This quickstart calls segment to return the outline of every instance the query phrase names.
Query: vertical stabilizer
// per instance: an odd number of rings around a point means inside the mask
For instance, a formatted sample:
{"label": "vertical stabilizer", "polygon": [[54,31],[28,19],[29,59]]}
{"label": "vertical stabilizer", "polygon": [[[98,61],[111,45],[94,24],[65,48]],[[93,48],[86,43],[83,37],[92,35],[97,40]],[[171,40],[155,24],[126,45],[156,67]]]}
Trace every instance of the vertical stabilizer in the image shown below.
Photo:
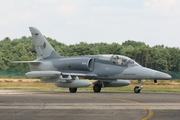
{"label": "vertical stabilizer", "polygon": [[46,39],[41,33],[39,30],[33,27],[29,27],[30,31],[32,35],[33,40],[36,52],[37,52],[37,58],[40,57],[44,59],[53,59],[62,57],[54,50],[54,49]]}

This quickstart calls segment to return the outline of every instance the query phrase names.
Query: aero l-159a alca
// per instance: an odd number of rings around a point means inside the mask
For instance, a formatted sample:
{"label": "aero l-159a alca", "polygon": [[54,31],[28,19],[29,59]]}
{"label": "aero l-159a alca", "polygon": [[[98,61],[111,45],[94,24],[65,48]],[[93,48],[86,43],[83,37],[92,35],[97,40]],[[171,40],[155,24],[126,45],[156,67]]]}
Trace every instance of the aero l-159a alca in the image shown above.
{"label": "aero l-159a alca", "polygon": [[[28,63],[31,71],[26,73],[26,76],[33,77],[40,77],[42,82],[54,82],[55,85],[59,87],[67,87],[71,93],[75,93],[79,87],[84,87],[89,86],[93,84],[93,88],[94,92],[100,92],[102,87],[117,87],[126,86],[131,83],[125,79],[138,79],[139,86],[134,87],[134,93],[140,93],[142,86],[141,79],[153,79],[156,83],[157,79],[169,79],[172,77],[165,73],[147,68],[143,67],[128,57],[120,55],[110,54],[98,55],[94,55],[76,56],[68,57],[60,56],[49,43],[39,30],[33,27],[29,27],[30,31],[32,35],[33,40],[36,52],[37,52],[37,59],[33,61],[13,61],[16,63]],[[97,81],[92,83],[86,79],[92,79]],[[85,79],[81,81],[79,78]]]}

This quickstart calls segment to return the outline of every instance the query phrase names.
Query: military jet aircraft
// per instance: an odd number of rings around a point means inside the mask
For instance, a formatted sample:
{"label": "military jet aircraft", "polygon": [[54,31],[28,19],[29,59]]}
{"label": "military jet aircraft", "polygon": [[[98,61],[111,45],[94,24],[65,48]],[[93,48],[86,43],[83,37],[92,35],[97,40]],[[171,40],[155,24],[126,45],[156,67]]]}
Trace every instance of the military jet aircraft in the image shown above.
{"label": "military jet aircraft", "polygon": [[[33,61],[14,61],[14,63],[28,63],[31,71],[26,73],[26,76],[33,77],[40,77],[42,82],[54,82],[55,85],[59,87],[67,87],[71,93],[75,93],[79,87],[85,87],[94,84],[93,88],[94,92],[100,92],[102,87],[117,87],[126,86],[131,83],[126,79],[134,79],[138,80],[139,85],[134,88],[134,93],[140,93],[142,88],[142,84],[141,79],[153,79],[156,83],[157,79],[169,79],[172,77],[165,73],[147,68],[143,67],[128,57],[121,55],[110,54],[98,55],[94,55],[76,56],[68,57],[60,56],[49,43],[39,30],[33,27],[29,27],[30,31],[32,35],[33,40],[36,52],[37,52],[37,59]],[[97,81],[92,83],[86,79],[92,79]],[[80,80],[79,78],[83,79],[85,80]]]}

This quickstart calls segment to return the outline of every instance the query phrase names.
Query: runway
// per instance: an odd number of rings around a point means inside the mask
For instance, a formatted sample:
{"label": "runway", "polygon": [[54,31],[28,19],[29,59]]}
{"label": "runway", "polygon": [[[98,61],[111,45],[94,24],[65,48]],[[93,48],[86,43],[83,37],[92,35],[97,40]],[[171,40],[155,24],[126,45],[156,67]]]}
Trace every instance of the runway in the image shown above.
{"label": "runway", "polygon": [[67,91],[52,91],[48,90],[44,91],[32,90],[34,91],[28,90],[0,90],[0,120],[23,120],[27,119],[34,120],[54,120],[58,119],[63,120],[120,120],[147,120],[145,119],[154,120],[167,120],[171,119],[175,120],[179,120],[180,116],[180,93],[173,93],[141,92],[140,94],[136,94],[132,92],[111,92],[103,91],[100,93],[95,93],[91,91],[79,91],[76,93],[69,93],[67,89]]}

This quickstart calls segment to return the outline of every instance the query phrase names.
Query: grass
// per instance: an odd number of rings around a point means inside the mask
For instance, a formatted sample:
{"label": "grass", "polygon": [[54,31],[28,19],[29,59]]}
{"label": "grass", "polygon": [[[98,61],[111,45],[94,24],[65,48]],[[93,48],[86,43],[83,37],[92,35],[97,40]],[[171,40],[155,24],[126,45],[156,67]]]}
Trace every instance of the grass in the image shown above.
{"label": "grass", "polygon": [[[53,84],[55,83],[43,83],[38,79],[21,79],[5,78],[1,78],[0,81],[0,89],[15,89],[32,90],[68,90],[68,88],[63,88],[57,87]],[[154,84],[152,80],[143,80],[143,91],[158,92],[180,92],[180,80],[164,80],[160,81],[160,79],[157,84]],[[138,85],[137,82],[137,80],[131,80],[131,85],[123,87],[107,87],[101,89],[104,91],[133,91],[134,87]],[[89,86],[91,87],[79,88],[77,89],[79,90],[92,91],[93,87],[92,89],[93,86]]]}

